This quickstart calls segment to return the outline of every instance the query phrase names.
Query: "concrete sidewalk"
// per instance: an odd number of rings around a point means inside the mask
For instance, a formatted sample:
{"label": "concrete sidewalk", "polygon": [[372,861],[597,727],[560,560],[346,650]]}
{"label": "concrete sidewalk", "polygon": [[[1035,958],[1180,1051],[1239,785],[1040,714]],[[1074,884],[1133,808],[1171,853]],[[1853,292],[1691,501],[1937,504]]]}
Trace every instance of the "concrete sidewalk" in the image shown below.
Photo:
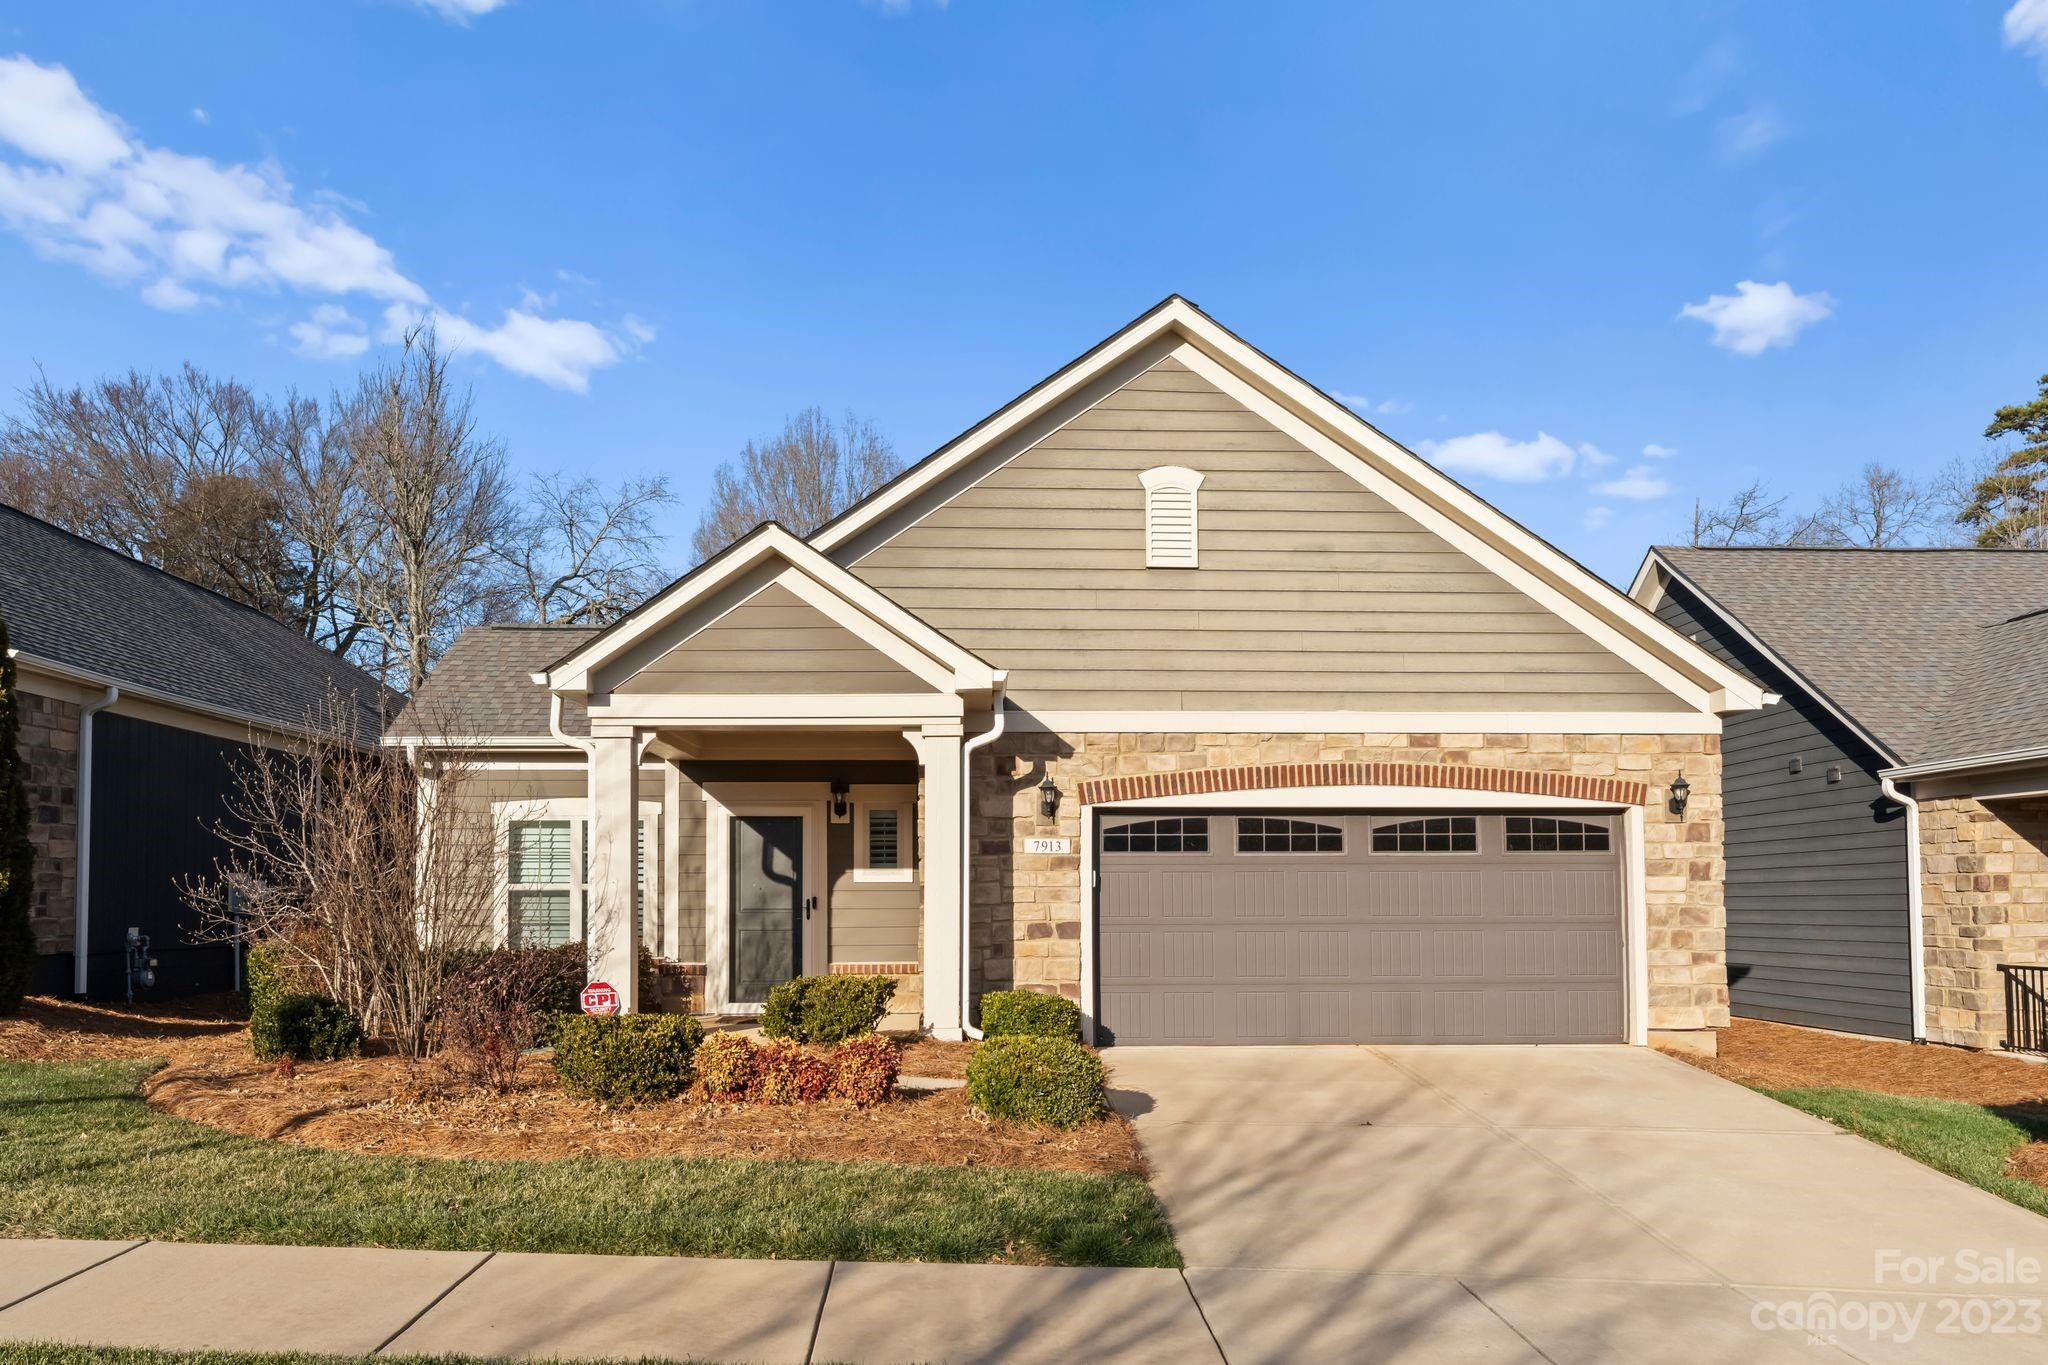
{"label": "concrete sidewalk", "polygon": [[0,1339],[192,1350],[307,1351],[354,1355],[434,1354],[764,1362],[1045,1360],[1216,1361],[1222,1359],[1181,1273],[1169,1270],[1040,1268],[978,1265],[769,1261],[48,1240],[0,1243]]}

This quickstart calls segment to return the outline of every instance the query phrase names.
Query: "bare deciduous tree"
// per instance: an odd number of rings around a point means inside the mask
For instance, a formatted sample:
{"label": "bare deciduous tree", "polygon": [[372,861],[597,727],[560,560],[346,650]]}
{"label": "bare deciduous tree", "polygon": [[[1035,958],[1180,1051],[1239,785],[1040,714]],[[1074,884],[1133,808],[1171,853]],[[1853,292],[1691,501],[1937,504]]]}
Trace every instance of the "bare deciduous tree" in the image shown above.
{"label": "bare deciduous tree", "polygon": [[404,750],[361,745],[337,699],[285,748],[252,747],[237,763],[227,817],[216,829],[229,851],[212,878],[186,884],[185,896],[201,917],[200,936],[211,941],[272,944],[293,973],[309,979],[407,1057],[423,1056],[437,996],[460,955],[492,940],[497,862],[496,833],[468,796],[477,765],[460,743],[443,748],[416,769]]}
{"label": "bare deciduous tree", "polygon": [[1785,497],[1773,497],[1764,483],[1757,481],[1740,490],[1723,503],[1710,507],[1696,500],[1689,543],[1694,546],[1746,546],[1785,543],[1780,533]]}
{"label": "bare deciduous tree", "polygon": [[1804,538],[1788,542],[1860,548],[1884,549],[1924,543],[1938,516],[1941,500],[1937,486],[1918,483],[1895,469],[1873,462],[1866,464],[1855,478],[1844,483],[1810,519]]}
{"label": "bare deciduous tree", "polygon": [[657,586],[662,575],[658,554],[664,538],[656,523],[655,515],[674,501],[664,478],[629,480],[608,491],[591,477],[572,481],[559,476],[541,476],[531,483],[523,531],[494,548],[507,577],[506,589],[521,617],[541,623],[606,624],[632,607]]}
{"label": "bare deciduous tree", "polygon": [[872,423],[849,414],[835,427],[819,407],[810,407],[790,418],[780,434],[763,442],[749,441],[735,462],[724,463],[714,474],[712,492],[693,536],[694,554],[700,563],[764,521],[777,520],[804,537],[899,473],[904,466],[890,443]]}
{"label": "bare deciduous tree", "polygon": [[500,444],[478,434],[469,392],[457,390],[449,375],[449,360],[429,330],[407,332],[400,355],[367,374],[334,423],[369,511],[346,563],[348,595],[367,635],[373,636],[387,656],[393,682],[415,692],[455,633],[486,618],[503,598],[492,547],[516,534],[517,517]]}

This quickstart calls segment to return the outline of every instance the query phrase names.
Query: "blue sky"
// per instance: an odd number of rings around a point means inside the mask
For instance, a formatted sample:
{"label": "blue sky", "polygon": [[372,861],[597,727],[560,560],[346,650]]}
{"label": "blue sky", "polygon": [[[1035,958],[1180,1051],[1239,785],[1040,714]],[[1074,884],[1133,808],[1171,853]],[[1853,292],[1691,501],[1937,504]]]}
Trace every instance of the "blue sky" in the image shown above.
{"label": "blue sky", "polygon": [[1924,475],[1973,448],[1994,406],[2027,398],[2048,363],[2048,0],[1872,6],[1757,4],[1099,4],[478,0],[352,0],[144,6],[77,1],[0,16],[0,405],[42,368],[59,382],[189,360],[264,387],[325,391],[404,315],[431,314],[460,346],[482,417],[522,469],[671,476],[679,561],[711,467],[811,402],[872,417],[914,459],[1172,291],[1181,293],[1609,577],[1626,578],[1648,542],[1682,535],[1694,496],[1716,499],[1757,475],[1809,502],[1871,458]]}

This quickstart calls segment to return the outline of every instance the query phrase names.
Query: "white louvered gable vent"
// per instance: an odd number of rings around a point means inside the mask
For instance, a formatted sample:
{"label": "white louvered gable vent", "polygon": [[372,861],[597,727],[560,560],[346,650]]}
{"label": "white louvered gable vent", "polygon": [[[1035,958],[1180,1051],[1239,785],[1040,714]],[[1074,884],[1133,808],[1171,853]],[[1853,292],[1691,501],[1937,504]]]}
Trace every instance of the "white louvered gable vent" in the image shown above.
{"label": "white louvered gable vent", "polygon": [[1147,567],[1186,568],[1198,566],[1198,490],[1205,476],[1186,467],[1166,466],[1147,470],[1139,477],[1145,492],[1145,546]]}

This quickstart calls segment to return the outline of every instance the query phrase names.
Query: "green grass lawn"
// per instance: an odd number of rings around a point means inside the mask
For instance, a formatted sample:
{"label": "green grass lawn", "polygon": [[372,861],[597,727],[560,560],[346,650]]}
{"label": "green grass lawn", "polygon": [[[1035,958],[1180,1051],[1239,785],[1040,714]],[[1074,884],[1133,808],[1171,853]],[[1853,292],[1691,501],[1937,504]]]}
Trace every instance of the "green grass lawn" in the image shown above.
{"label": "green grass lawn", "polygon": [[1821,1118],[2032,1211],[2048,1216],[2048,1188],[2004,1174],[2007,1159],[2022,1144],[2048,1139],[2048,1120],[2024,1116],[2012,1117],[1969,1103],[1842,1088],[1772,1089],[1759,1087],[1761,1093]]}
{"label": "green grass lawn", "polygon": [[158,1113],[142,1102],[137,1086],[153,1064],[0,1062],[0,1237],[151,1238],[168,1240],[774,1258],[980,1262],[998,1259],[1069,1265],[1176,1267],[1180,1263],[1164,1213],[1141,1177],[1012,1169],[733,1159],[584,1158],[550,1162],[451,1160],[332,1152],[248,1138]]}

